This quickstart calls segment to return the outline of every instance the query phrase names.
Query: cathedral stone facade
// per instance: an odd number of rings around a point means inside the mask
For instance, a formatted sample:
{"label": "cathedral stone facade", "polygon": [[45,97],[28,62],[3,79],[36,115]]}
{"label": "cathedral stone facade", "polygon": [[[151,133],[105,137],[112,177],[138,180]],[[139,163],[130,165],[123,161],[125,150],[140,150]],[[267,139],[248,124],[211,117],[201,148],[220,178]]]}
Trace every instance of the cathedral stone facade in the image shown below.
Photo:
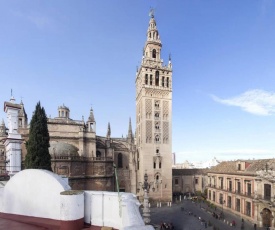
{"label": "cathedral stone facade", "polygon": [[[52,168],[54,172],[68,178],[70,186],[74,189],[116,191],[118,182],[120,191],[131,192],[143,197],[142,186],[146,172],[150,186],[150,198],[157,200],[172,200],[172,194],[172,78],[172,66],[170,57],[166,67],[161,58],[161,49],[162,45],[153,13],[150,18],[141,66],[136,73],[136,132],[134,137],[130,119],[128,125],[128,135],[124,138],[115,138],[111,136],[111,125],[107,125],[107,133],[105,137],[96,135],[96,121],[93,110],[90,109],[88,119],[73,120],[70,116],[70,109],[64,105],[58,107],[56,118],[48,118],[48,127],[50,139],[50,146],[49,150],[52,160]],[[22,145],[22,165],[24,169],[24,161],[26,154],[26,148],[25,143],[28,139],[29,131],[28,118],[23,105],[21,101],[18,121],[19,131],[24,141]],[[5,175],[5,147],[0,143],[0,157],[1,173]],[[6,139],[6,127],[3,121],[0,127],[0,139]],[[115,175],[117,170],[117,182]]]}

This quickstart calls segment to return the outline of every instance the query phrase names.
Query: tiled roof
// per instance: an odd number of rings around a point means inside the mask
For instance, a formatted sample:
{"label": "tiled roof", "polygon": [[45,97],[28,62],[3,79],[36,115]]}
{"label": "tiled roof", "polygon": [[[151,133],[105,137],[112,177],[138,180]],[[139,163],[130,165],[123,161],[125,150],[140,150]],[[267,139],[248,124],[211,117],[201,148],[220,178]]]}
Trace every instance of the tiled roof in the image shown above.
{"label": "tiled roof", "polygon": [[[228,161],[224,161],[217,165],[218,166],[213,167],[210,169],[209,170],[210,173],[214,173],[233,174],[256,174],[256,171],[259,171],[265,169],[267,165],[270,170],[271,168],[275,169],[275,159],[261,159],[259,160],[242,160]],[[245,162],[245,169],[243,170],[238,170],[237,165],[243,162]]]}
{"label": "tiled roof", "polygon": [[205,174],[210,170],[208,169],[172,169],[172,175],[174,176],[189,175],[198,175]]}

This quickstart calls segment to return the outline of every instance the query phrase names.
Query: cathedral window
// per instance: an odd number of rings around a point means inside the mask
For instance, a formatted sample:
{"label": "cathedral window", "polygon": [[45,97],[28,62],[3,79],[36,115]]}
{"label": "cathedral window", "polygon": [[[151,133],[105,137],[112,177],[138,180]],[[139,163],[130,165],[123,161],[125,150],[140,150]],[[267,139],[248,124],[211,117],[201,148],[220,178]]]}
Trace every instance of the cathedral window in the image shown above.
{"label": "cathedral window", "polygon": [[161,162],[159,162],[159,169],[161,169]]}
{"label": "cathedral window", "polygon": [[148,82],[148,74],[145,74],[145,83],[147,86]]}
{"label": "cathedral window", "polygon": [[159,113],[157,111],[155,114],[155,118],[159,118]]}
{"label": "cathedral window", "polygon": [[169,77],[167,77],[166,83],[166,87],[169,87]]}
{"label": "cathedral window", "polygon": [[155,85],[158,86],[159,86],[159,71],[156,71],[155,78]]}
{"label": "cathedral window", "polygon": [[96,151],[96,158],[101,158],[101,152],[100,151]]}
{"label": "cathedral window", "polygon": [[166,86],[165,85],[165,77],[163,75],[162,80],[162,87]]}
{"label": "cathedral window", "polygon": [[123,168],[123,157],[122,153],[119,153],[118,156],[118,168]]}
{"label": "cathedral window", "polygon": [[62,117],[64,117],[64,111],[62,111]]}
{"label": "cathedral window", "polygon": [[152,58],[156,58],[156,51],[157,50],[153,49],[152,54]]}
{"label": "cathedral window", "polygon": [[152,85],[152,82],[153,78],[152,80],[153,76],[151,74],[150,76],[150,85]]}
{"label": "cathedral window", "polygon": [[22,127],[22,118],[19,118],[19,122],[17,123],[19,123],[19,127]]}
{"label": "cathedral window", "polygon": [[156,162],[153,163],[153,167],[155,170],[156,166]]}

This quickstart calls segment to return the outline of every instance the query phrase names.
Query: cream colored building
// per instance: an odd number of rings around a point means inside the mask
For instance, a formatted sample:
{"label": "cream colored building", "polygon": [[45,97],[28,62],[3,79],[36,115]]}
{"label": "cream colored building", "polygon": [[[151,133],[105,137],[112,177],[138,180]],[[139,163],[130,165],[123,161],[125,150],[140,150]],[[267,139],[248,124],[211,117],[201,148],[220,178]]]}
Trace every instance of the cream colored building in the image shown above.
{"label": "cream colored building", "polygon": [[[151,197],[156,200],[172,200],[172,66],[170,57],[166,67],[161,58],[161,51],[162,45],[154,16],[152,13],[149,23],[147,34],[147,39],[145,43],[141,65],[137,71],[136,76],[136,135],[137,157],[137,178],[138,186],[143,180],[144,174],[148,173],[148,180],[151,185],[152,193]],[[139,195],[142,196],[142,188]]]}
{"label": "cream colored building", "polygon": [[242,161],[244,160],[222,162],[215,167],[211,168],[208,174],[208,200],[219,206],[223,209],[229,210],[246,220],[256,224],[260,227],[270,227],[275,228],[275,220],[274,222],[275,208],[275,163],[275,159],[265,159],[261,160],[252,160]]}

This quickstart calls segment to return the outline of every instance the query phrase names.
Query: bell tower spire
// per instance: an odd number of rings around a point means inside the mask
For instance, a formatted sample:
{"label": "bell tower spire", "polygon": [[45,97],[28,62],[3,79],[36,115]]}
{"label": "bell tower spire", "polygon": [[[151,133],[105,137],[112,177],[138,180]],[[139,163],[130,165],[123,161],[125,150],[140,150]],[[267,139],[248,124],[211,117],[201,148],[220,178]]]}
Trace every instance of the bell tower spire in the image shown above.
{"label": "bell tower spire", "polygon": [[[161,55],[162,45],[154,13],[151,9],[148,29],[141,64],[136,74],[136,139],[138,160],[137,163],[137,182],[142,182],[146,171],[148,176],[148,181],[153,182],[154,192],[153,198],[157,200],[168,201],[172,200],[172,71],[171,56],[167,65],[164,65]],[[137,194],[141,196],[142,194]]]}

